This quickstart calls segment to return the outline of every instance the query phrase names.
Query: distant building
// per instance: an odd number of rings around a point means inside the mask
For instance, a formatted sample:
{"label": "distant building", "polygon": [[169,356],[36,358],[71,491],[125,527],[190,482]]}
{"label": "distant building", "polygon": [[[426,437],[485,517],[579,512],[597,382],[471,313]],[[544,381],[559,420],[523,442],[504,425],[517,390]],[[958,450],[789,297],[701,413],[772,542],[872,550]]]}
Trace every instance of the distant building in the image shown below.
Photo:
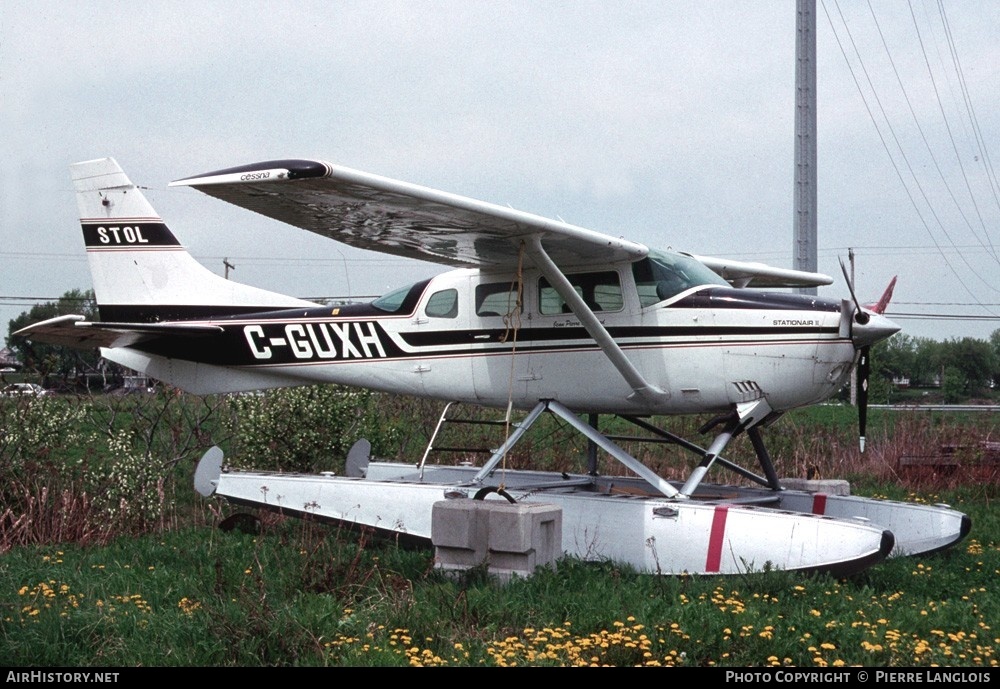
{"label": "distant building", "polygon": [[11,372],[19,370],[22,366],[13,353],[9,348],[4,348],[0,350],[0,371],[7,372]]}
{"label": "distant building", "polygon": [[146,376],[130,375],[126,375],[123,379],[123,391],[127,393],[136,392],[153,392],[154,388],[152,382]]}

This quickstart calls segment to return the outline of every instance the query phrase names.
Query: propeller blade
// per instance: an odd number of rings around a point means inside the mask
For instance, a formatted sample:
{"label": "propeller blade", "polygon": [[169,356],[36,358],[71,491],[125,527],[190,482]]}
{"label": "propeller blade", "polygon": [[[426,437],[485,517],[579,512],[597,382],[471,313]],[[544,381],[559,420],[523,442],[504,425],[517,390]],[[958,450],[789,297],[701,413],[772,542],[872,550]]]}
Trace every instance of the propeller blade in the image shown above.
{"label": "propeller blade", "polygon": [[845,264],[843,258],[839,258],[840,266],[855,306],[854,319],[862,325],[868,322],[869,318],[868,314],[864,312],[854,290],[854,287]]}
{"label": "propeller blade", "polygon": [[859,360],[856,373],[857,377],[857,401],[859,420],[859,438],[860,452],[865,453],[867,417],[868,393],[870,366],[870,347],[866,346],[861,348]]}

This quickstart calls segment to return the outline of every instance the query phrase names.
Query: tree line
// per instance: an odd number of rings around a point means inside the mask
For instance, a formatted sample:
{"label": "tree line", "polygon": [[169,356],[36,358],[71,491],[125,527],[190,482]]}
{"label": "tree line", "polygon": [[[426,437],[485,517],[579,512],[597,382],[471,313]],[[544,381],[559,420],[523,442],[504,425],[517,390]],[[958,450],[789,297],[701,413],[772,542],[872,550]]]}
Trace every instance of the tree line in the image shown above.
{"label": "tree line", "polygon": [[7,347],[21,366],[21,370],[35,375],[41,378],[45,387],[74,387],[76,379],[85,380],[89,374],[103,373],[107,371],[107,366],[96,350],[83,350],[34,342],[22,336],[13,335],[19,330],[30,325],[59,316],[74,314],[82,316],[88,320],[99,320],[97,304],[92,290],[83,291],[76,289],[65,292],[58,300],[36,304],[8,322]]}
{"label": "tree line", "polygon": [[966,337],[941,341],[898,333],[873,347],[871,359],[872,367],[872,383],[883,386],[878,394],[884,394],[892,401],[893,391],[903,388],[939,389],[943,402],[956,403],[975,398],[993,398],[1000,380],[1000,329],[992,332],[988,340]]}

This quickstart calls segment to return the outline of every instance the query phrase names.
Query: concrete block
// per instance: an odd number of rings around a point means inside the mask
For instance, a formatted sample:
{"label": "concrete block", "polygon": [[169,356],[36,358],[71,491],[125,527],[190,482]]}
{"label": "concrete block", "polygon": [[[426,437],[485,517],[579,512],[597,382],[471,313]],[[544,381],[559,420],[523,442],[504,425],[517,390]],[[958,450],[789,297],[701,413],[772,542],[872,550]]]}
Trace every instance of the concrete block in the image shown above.
{"label": "concrete block", "polygon": [[831,479],[816,480],[792,478],[781,479],[781,485],[788,490],[796,490],[840,496],[846,496],[850,495],[850,485],[847,480]]}
{"label": "concrete block", "polygon": [[481,517],[481,511],[477,505],[483,502],[463,499],[437,501],[432,507],[432,541],[435,546],[475,549],[484,542],[488,526],[488,520]]}
{"label": "concrete block", "polygon": [[538,566],[552,566],[562,553],[562,510],[557,506],[533,503],[511,503],[492,500],[449,500],[435,503],[432,513],[432,542],[435,547],[436,568],[447,570],[462,570],[486,564],[489,573],[507,580],[513,575],[530,576]]}
{"label": "concrete block", "polygon": [[435,548],[435,556],[439,567],[446,569],[466,569],[482,565],[488,559],[488,516],[476,506],[477,501],[460,499],[440,501],[432,505],[432,543]]}

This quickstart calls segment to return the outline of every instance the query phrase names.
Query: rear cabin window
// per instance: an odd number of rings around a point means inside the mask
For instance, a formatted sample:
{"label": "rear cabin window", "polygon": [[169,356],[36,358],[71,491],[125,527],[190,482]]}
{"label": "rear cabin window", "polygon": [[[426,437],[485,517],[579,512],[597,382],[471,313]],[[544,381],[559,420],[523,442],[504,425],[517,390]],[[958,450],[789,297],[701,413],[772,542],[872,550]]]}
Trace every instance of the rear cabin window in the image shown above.
{"label": "rear cabin window", "polygon": [[476,287],[475,294],[476,315],[482,317],[491,317],[504,316],[518,310],[518,292],[516,283],[505,282],[499,283],[480,284]]}
{"label": "rear cabin window", "polygon": [[[594,312],[622,310],[624,302],[619,275],[614,271],[602,271],[604,272],[570,274],[566,276],[576,292]],[[541,314],[550,315],[572,312],[570,307],[544,277],[539,282],[539,310]]]}
{"label": "rear cabin window", "polygon": [[458,314],[458,293],[456,289],[447,289],[435,293],[429,298],[425,309],[425,313],[428,317],[441,318],[456,318]]}

